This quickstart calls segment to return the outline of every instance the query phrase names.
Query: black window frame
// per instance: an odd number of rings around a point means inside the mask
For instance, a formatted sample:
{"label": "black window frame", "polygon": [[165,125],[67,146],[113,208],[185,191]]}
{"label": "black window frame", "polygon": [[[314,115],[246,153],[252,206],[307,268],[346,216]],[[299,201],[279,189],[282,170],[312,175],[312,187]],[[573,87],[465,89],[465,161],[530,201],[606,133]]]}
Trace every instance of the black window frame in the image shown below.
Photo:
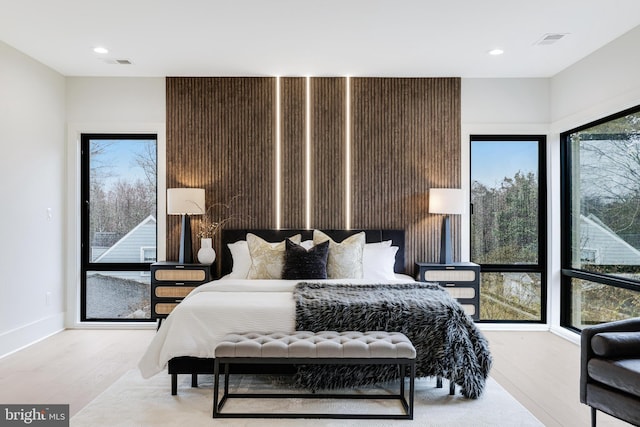
{"label": "black window frame", "polygon": [[640,113],[640,105],[638,105],[566,131],[560,134],[560,163],[561,171],[560,175],[561,221],[561,247],[560,252],[561,260],[560,283],[560,326],[579,334],[582,330],[574,326],[571,321],[572,304],[571,283],[572,279],[577,279],[634,291],[640,292],[640,281],[599,273],[574,268],[572,264],[572,248],[571,244],[572,226],[571,213],[573,207],[571,189],[572,163],[570,135],[577,132],[618,119],[630,114]]}
{"label": "black window frame", "polygon": [[[81,247],[80,254],[81,261],[80,266],[80,322],[106,322],[121,323],[126,322],[145,323],[156,322],[152,317],[147,319],[129,318],[125,319],[107,318],[87,318],[87,294],[86,290],[87,280],[87,273],[99,271],[111,272],[116,271],[150,271],[151,262],[129,263],[91,263],[90,258],[91,247],[90,240],[90,166],[90,152],[89,147],[90,141],[98,139],[111,140],[155,140],[157,145],[158,137],[157,133],[81,133],[80,174],[80,212],[80,243]],[[156,149],[156,165],[158,155]],[[152,296],[149,292],[149,302]],[[156,205],[156,219],[157,217],[157,203]],[[156,243],[158,238],[156,230]],[[157,194],[157,183],[155,193]],[[156,245],[156,256],[157,254],[157,243]]]}
{"label": "black window frame", "polygon": [[[546,156],[547,146],[547,136],[540,134],[518,134],[506,135],[472,134],[469,141],[470,151],[474,141],[483,142],[489,142],[494,141],[499,142],[538,141],[538,189],[539,204],[538,217],[539,221],[538,232],[538,264],[480,264],[481,278],[483,273],[533,273],[540,274],[540,304],[540,320],[479,319],[476,323],[504,323],[527,324],[546,324],[548,319],[547,312],[548,286],[548,243],[547,239],[548,221],[547,190],[548,185],[547,172],[547,160]],[[473,160],[470,153],[469,169],[470,185],[471,190],[471,169]],[[473,203],[470,207],[469,228],[471,228],[471,215],[473,215]],[[470,234],[469,247],[471,247],[471,232]]]}

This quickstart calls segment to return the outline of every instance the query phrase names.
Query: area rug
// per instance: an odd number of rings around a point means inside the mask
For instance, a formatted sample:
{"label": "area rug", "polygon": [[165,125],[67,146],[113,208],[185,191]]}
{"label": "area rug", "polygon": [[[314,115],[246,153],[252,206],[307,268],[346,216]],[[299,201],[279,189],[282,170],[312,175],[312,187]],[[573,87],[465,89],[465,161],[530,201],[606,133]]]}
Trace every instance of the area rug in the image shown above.
{"label": "area rug", "polygon": [[[447,381],[442,388],[435,388],[435,379],[416,379],[414,420],[278,419],[212,419],[213,376],[199,375],[199,388],[190,387],[190,375],[179,375],[178,396],[170,396],[170,376],[163,372],[149,379],[143,379],[137,369],[126,373],[104,392],[77,413],[71,420],[70,425],[74,427],[119,426],[123,427],[136,426],[145,427],[170,426],[352,426],[543,426],[539,421],[497,383],[492,378],[488,379],[483,395],[477,399],[467,399],[458,393],[450,397]],[[402,410],[397,402],[381,400],[349,400],[267,399],[245,400],[231,399],[223,410],[265,412],[269,410],[274,411],[336,412],[397,413]],[[231,376],[231,390],[238,392],[244,391],[261,392],[284,390],[286,380],[263,376]],[[388,384],[388,391],[396,391],[395,384]],[[368,389],[361,389],[360,393],[368,393]]]}

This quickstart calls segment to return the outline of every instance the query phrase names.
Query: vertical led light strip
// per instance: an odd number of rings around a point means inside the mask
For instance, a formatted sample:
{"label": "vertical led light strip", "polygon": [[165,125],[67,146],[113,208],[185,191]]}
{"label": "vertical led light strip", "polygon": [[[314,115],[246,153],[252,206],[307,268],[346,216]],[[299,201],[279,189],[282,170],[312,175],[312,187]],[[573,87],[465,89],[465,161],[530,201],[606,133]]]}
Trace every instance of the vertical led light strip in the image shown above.
{"label": "vertical led light strip", "polygon": [[345,228],[349,231],[351,228],[351,149],[351,123],[350,119],[351,113],[351,103],[350,76],[345,77],[346,82],[345,111],[345,217]]}
{"label": "vertical led light strip", "polygon": [[280,76],[276,76],[276,134],[275,138],[276,152],[276,177],[275,181],[276,185],[275,191],[276,195],[276,229],[281,229],[281,83]]}
{"label": "vertical led light strip", "polygon": [[305,217],[305,229],[311,229],[311,102],[310,77],[306,76],[306,88],[305,95],[306,99],[305,120],[305,177],[306,183],[305,196],[306,200]]}

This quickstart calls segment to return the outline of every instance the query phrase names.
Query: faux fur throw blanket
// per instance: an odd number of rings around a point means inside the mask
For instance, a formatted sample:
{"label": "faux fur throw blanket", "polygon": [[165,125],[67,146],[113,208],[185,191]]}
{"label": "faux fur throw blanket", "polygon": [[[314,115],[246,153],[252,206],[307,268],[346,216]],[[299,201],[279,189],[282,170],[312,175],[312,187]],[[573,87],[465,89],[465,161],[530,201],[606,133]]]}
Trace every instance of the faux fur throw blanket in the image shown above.
{"label": "faux fur throw blanket", "polygon": [[[442,288],[436,284],[420,283],[388,284],[333,284],[304,282],[296,285],[294,292],[296,304],[296,330],[321,331],[325,330],[346,331],[374,331],[403,332],[412,342],[417,352],[416,377],[439,376],[452,380],[461,387],[462,394],[469,398],[477,398],[482,394],[492,361],[487,341],[460,305]],[[312,389],[323,389],[375,384],[398,378],[398,370],[385,365],[361,366],[337,366],[309,365],[299,368],[296,379],[298,385]]]}

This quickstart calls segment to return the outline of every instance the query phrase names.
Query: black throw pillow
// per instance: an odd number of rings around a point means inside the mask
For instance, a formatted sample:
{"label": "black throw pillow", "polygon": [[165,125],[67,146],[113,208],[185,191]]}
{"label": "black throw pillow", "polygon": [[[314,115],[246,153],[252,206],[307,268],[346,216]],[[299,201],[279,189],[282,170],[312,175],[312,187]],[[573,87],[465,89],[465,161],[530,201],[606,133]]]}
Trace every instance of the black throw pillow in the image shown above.
{"label": "black throw pillow", "polygon": [[294,243],[290,240],[286,239],[285,261],[282,276],[283,279],[291,280],[302,279],[327,279],[327,273],[326,269],[329,247],[329,241],[316,245],[307,251],[303,246]]}

